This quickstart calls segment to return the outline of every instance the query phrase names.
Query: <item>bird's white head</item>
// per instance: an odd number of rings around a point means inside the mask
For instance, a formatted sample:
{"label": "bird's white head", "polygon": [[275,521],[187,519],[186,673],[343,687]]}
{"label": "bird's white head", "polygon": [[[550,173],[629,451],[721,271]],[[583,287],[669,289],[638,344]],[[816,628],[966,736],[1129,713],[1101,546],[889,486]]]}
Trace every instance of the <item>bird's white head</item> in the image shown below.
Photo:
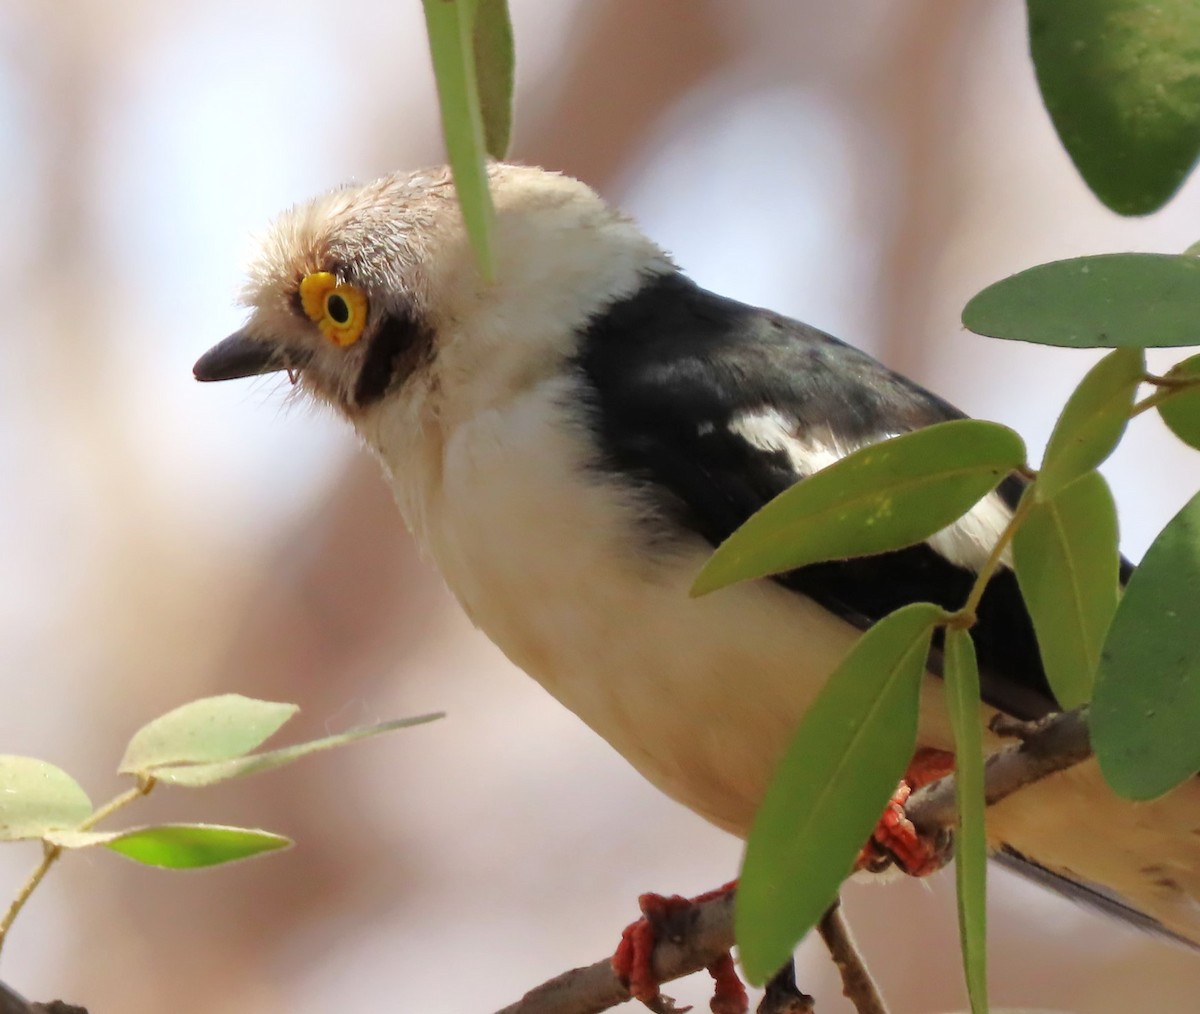
{"label": "bird's white head", "polygon": [[222,380],[287,369],[304,391],[342,412],[370,440],[378,429],[371,418],[391,403],[420,399],[426,412],[445,421],[483,410],[557,368],[571,351],[571,334],[612,299],[636,290],[647,274],[673,270],[668,258],[629,221],[611,209],[587,186],[571,178],[531,167],[493,163],[488,173],[496,213],[493,240],[497,276],[490,283],[481,276],[467,240],[449,172],[444,168],[392,175],[364,185],[343,187],[284,213],[271,228],[252,267],[242,300],[252,311],[246,326],[206,353],[194,367],[199,380]]}

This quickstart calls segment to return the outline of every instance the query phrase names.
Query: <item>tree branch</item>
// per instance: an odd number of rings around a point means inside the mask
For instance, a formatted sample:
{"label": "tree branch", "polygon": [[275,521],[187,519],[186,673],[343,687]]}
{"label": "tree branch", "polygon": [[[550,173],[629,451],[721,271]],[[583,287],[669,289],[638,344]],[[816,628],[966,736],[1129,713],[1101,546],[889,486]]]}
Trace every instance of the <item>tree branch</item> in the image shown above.
{"label": "tree branch", "polygon": [[62,1001],[53,1001],[47,1004],[37,1003],[30,1003],[6,985],[0,981],[0,1014],[88,1014],[84,1008],[67,1004]]}
{"label": "tree branch", "polygon": [[[656,945],[652,965],[656,978],[662,983],[705,969],[733,947],[733,892],[729,891],[691,906],[675,917]],[[597,1014],[630,999],[631,995],[616,976],[609,957],[588,966],[568,971],[528,992],[522,999],[502,1010],[497,1014]]]}
{"label": "tree branch", "polygon": [[[1087,721],[1087,706],[1069,712],[1053,714],[1036,722],[1022,723],[999,716],[992,722],[992,730],[1000,735],[1017,737],[1020,741],[996,751],[985,761],[985,788],[987,803],[990,807],[1022,788],[1075,765],[1089,758],[1092,752]],[[953,776],[947,776],[913,793],[905,807],[906,814],[918,831],[927,835],[954,826],[957,814],[955,798],[956,786]]]}
{"label": "tree branch", "polygon": [[[1020,741],[997,751],[986,759],[985,788],[989,806],[1022,788],[1075,765],[1091,756],[1086,707],[1026,724],[1003,719],[992,723],[996,734],[1016,736]],[[661,983],[703,970],[733,945],[733,893],[729,892],[690,907],[656,945],[652,968]],[[497,1014],[598,1014],[632,998],[613,971],[607,957],[589,966],[565,972],[528,992],[521,1000],[504,1008]],[[906,814],[920,832],[930,834],[955,825],[955,779],[949,775],[913,793],[906,806]],[[846,972],[859,965],[869,984],[870,980],[836,907],[822,921],[820,930],[843,976],[849,998],[855,1002],[861,1014],[885,1011],[876,992],[874,1002],[866,991],[851,995]]]}

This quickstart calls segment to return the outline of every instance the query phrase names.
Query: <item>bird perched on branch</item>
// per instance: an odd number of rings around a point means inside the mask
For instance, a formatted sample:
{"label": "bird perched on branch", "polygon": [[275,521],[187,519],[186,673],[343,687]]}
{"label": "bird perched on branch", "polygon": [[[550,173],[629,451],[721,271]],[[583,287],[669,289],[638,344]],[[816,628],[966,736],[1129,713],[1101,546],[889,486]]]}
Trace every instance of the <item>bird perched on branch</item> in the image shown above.
{"label": "bird perched on branch", "polygon": [[[604,738],[658,788],[725,830],[745,837],[770,775],[802,713],[864,628],[901,605],[921,599],[957,609],[1011,513],[1021,480],[1010,480],[929,541],[880,556],[823,564],[694,599],[688,590],[710,550],[778,492],[861,446],[960,415],[953,407],[856,350],[805,324],[704,291],[681,273],[666,253],[579,181],[533,167],[491,165],[496,278],[483,279],[468,243],[448,170],[405,173],[334,191],[282,215],[262,247],[245,292],[249,321],[196,362],[195,377],[209,382],[287,370],[305,391],[343,414],[381,461],[404,519],[474,623],[512,660]],[[1104,787],[1093,761],[1029,787],[989,812],[989,837],[1001,856],[1061,888],[1146,925],[1200,942],[1200,794],[1190,785],[1160,803],[1127,805]],[[1054,710],[1032,630],[1011,570],[1003,567],[987,588],[974,630],[987,706],[1027,720]],[[923,689],[919,745],[949,752],[953,741],[935,673]]]}

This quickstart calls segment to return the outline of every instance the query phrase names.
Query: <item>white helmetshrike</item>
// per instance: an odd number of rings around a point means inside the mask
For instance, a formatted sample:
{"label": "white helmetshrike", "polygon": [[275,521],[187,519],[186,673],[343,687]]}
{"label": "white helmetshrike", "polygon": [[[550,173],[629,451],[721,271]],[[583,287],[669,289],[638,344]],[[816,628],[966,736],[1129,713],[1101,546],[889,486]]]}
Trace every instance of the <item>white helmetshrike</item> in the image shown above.
{"label": "white helmetshrike", "polygon": [[[491,165],[497,278],[488,284],[476,268],[447,170],[429,170],[339,189],[283,214],[263,245],[245,293],[251,319],[196,362],[198,380],[221,380],[287,369],[303,388],[344,415],[382,462],[404,519],[472,620],[517,664],[604,738],[661,790],[732,834],[745,836],[773,769],[805,708],[866,625],[905,603],[922,599],[957,608],[1007,519],[1022,485],[1015,477],[926,543],[883,555],[815,566],[693,599],[688,588],[714,546],[781,490],[861,445],[960,415],[953,407],[865,355],[808,325],[707,292],[685,277],[662,250],[581,182],[535,168]],[[987,830],[998,855],[1050,885],[1147,926],[1200,943],[1200,783],[1195,779],[1156,803],[1121,802],[1102,784],[1094,760],[1044,780],[991,808]],[[988,708],[1034,719],[1055,707],[1012,571],[1004,567],[989,584],[974,631]],[[951,750],[952,740],[936,675],[930,674],[923,689],[919,745]]]}

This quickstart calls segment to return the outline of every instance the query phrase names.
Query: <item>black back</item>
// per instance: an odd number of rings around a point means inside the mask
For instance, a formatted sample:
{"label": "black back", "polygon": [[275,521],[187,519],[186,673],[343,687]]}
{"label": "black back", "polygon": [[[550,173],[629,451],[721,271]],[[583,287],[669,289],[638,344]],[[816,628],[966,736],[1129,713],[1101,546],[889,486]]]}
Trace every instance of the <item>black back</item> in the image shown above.
{"label": "black back", "polygon": [[[803,477],[785,451],[761,451],[730,427],[742,413],[773,409],[796,423],[795,431],[852,448],[934,423],[964,417],[957,409],[861,352],[808,325],[710,293],[677,273],[651,278],[641,290],[593,319],[581,339],[578,362],[596,399],[591,416],[607,467],[638,478],[674,523],[699,534],[715,547],[769,500]],[[801,568],[775,578],[784,586],[808,596],[862,629],[905,604],[923,599],[952,609],[962,605],[975,576],[924,543],[895,552]],[[1020,718],[1034,718],[1054,709],[1053,698],[1046,681],[1031,624],[1011,571],[1004,569],[988,584],[973,630],[987,702]],[[1025,484],[1015,475],[1000,486],[1000,495],[1013,507]]]}

